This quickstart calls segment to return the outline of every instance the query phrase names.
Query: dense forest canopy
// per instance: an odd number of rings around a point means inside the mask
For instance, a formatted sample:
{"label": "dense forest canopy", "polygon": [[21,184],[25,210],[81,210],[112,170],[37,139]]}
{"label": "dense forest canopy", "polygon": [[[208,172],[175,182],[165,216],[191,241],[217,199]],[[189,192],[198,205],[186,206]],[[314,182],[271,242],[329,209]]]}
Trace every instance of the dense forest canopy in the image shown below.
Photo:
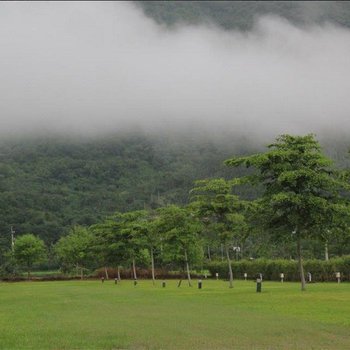
{"label": "dense forest canopy", "polygon": [[86,140],[37,138],[1,143],[1,194],[0,198],[1,232],[3,236],[9,237],[9,229],[12,224],[18,233],[34,232],[49,242],[54,241],[72,225],[91,225],[111,212],[152,208],[171,203],[185,204],[188,200],[188,192],[197,178],[233,175],[233,171],[224,167],[223,162],[234,150],[240,154],[247,152],[254,148],[244,140],[227,139],[216,141],[206,137],[191,139],[191,135],[148,136],[138,132]]}

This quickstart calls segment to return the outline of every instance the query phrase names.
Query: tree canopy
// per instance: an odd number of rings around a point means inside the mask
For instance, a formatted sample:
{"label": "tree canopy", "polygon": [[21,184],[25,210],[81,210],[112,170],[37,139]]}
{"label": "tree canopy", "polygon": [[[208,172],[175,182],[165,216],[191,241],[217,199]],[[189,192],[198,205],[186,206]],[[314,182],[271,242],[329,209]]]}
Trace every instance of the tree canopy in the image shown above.
{"label": "tree canopy", "polygon": [[242,165],[255,168],[258,172],[240,179],[242,183],[248,182],[254,184],[261,184],[264,189],[262,196],[259,201],[260,213],[266,227],[273,233],[290,237],[291,232],[297,243],[298,259],[299,257],[302,289],[305,289],[305,280],[302,266],[301,245],[301,239],[316,235],[320,235],[319,226],[328,226],[330,221],[330,215],[337,217],[341,215],[349,217],[349,210],[348,203],[342,191],[349,189],[348,183],[344,180],[343,173],[334,168],[331,160],[322,153],[320,146],[314,135],[310,134],[305,136],[299,136],[283,135],[277,138],[275,143],[268,146],[269,150],[264,153],[230,159],[226,161],[227,165],[236,167]]}
{"label": "tree canopy", "polygon": [[15,244],[13,253],[15,259],[19,265],[23,265],[27,271],[28,279],[30,276],[30,272],[34,264],[42,261],[45,257],[46,250],[44,242],[33,234],[24,234],[17,239]]}

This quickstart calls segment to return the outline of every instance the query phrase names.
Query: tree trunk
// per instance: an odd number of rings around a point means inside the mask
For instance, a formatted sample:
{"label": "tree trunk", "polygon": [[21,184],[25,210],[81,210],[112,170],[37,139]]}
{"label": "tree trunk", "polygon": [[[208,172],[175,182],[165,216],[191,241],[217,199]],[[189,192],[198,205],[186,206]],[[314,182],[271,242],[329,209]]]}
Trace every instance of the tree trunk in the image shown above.
{"label": "tree trunk", "polygon": [[117,277],[119,281],[121,281],[120,272],[119,265],[117,268]]}
{"label": "tree trunk", "polygon": [[28,269],[27,272],[27,280],[30,280],[30,269]]}
{"label": "tree trunk", "polygon": [[80,275],[82,281],[83,279],[83,267],[81,267],[80,270]]}
{"label": "tree trunk", "polygon": [[151,257],[152,273],[152,277],[153,285],[155,285],[155,270],[154,263],[154,259],[153,246],[151,249]]}
{"label": "tree trunk", "polygon": [[107,281],[109,278],[107,267],[103,268],[105,269],[105,277]]}
{"label": "tree trunk", "polygon": [[224,248],[222,243],[221,245],[221,259],[223,262],[224,258]]}
{"label": "tree trunk", "polygon": [[328,245],[328,241],[326,241],[325,244],[324,249],[325,247],[325,260],[328,261],[329,260]]}
{"label": "tree trunk", "polygon": [[186,265],[187,277],[189,286],[192,287],[191,280],[189,265],[188,261],[187,250],[185,250],[185,259]]}
{"label": "tree trunk", "polygon": [[233,277],[232,266],[231,259],[230,259],[228,247],[226,245],[226,253],[228,265],[229,271],[229,287],[232,288],[233,288]]}
{"label": "tree trunk", "polygon": [[208,254],[208,260],[211,261],[211,256],[209,244],[207,248]]}
{"label": "tree trunk", "polygon": [[137,280],[136,267],[135,263],[135,259],[133,258],[132,264],[133,268],[133,272],[134,280]]}
{"label": "tree trunk", "polygon": [[301,290],[304,291],[306,290],[306,285],[304,271],[302,259],[301,240],[300,234],[299,236],[298,234],[297,241],[297,247],[298,263],[300,275],[301,283]]}

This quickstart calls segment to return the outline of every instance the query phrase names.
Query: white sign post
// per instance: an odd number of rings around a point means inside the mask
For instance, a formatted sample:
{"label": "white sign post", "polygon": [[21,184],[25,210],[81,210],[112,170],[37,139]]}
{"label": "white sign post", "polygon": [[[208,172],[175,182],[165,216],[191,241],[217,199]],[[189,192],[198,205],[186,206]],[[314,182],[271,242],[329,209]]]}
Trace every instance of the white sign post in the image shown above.
{"label": "white sign post", "polygon": [[312,281],[312,276],[310,272],[307,273],[308,277],[308,282],[311,283]]}
{"label": "white sign post", "polygon": [[341,279],[341,273],[340,272],[336,272],[336,274],[337,282],[340,283]]}

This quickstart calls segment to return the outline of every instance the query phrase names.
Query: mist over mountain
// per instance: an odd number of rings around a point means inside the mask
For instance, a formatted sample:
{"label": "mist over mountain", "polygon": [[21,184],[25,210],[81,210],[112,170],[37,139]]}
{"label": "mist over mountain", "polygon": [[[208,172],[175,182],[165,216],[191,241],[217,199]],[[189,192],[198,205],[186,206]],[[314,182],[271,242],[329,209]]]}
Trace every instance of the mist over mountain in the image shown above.
{"label": "mist over mountain", "polygon": [[[219,16],[215,21],[211,18],[232,6],[231,13],[242,4],[214,3],[149,3],[136,4],[124,2],[1,2],[0,44],[3,49],[0,66],[2,72],[1,97],[1,133],[13,135],[44,134],[58,134],[95,135],[137,128],[146,132],[170,129],[184,130],[200,128],[215,131],[230,130],[232,134],[267,139],[284,132],[300,133],[344,130],[349,127],[349,107],[347,93],[350,87],[349,59],[350,55],[350,29],[333,21],[292,22],[288,16],[280,16],[282,5],[250,5],[250,15],[244,16],[250,24],[249,29],[243,30],[238,26],[225,27]],[[158,23],[144,13],[140,6],[149,14],[163,8],[162,13],[178,13],[190,6],[193,14],[201,8],[195,24],[188,24],[188,13],[184,11],[183,21],[171,27]],[[295,4],[291,3],[290,13],[294,13]],[[308,13],[306,4],[299,8]],[[326,6],[317,4],[323,12]],[[200,15],[205,12],[213,15]]]}

